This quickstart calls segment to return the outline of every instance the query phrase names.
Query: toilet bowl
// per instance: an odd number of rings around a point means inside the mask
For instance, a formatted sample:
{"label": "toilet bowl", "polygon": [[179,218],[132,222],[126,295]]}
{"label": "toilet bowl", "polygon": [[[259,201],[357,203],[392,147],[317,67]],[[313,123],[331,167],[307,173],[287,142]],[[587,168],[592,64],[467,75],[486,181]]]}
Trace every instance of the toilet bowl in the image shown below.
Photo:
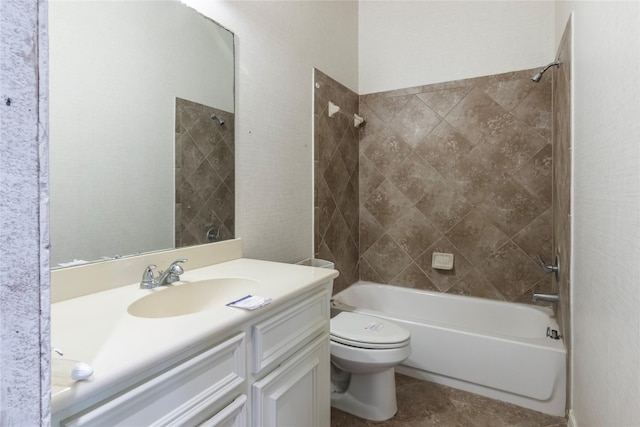
{"label": "toilet bowl", "polygon": [[411,351],[410,344],[410,335],[408,331],[388,321],[374,317],[350,312],[343,312],[331,319],[330,334],[330,349],[332,365],[331,381],[332,385],[331,403],[333,407],[365,419],[376,421],[386,420],[394,416],[397,410],[394,367],[409,357]]}

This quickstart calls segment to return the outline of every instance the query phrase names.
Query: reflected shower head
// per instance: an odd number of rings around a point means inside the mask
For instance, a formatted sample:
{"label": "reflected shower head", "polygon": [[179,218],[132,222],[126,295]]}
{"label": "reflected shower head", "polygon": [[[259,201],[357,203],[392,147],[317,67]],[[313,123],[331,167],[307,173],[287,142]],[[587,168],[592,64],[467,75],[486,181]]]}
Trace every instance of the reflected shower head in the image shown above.
{"label": "reflected shower head", "polygon": [[557,59],[555,61],[549,64],[537,73],[530,79],[535,82],[539,82],[541,80],[542,76],[547,70],[548,69],[553,66],[557,66],[559,68],[560,63]]}
{"label": "reflected shower head", "polygon": [[210,117],[214,120],[217,120],[221,126],[222,125],[226,122],[225,121],[221,119],[221,118],[214,114]]}

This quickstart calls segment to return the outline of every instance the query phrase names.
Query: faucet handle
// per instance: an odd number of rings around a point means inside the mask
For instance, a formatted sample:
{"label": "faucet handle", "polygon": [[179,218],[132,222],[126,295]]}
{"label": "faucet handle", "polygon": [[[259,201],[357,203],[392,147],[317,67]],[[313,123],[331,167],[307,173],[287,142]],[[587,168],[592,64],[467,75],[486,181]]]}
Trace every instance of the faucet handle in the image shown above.
{"label": "faucet handle", "polygon": [[140,288],[145,289],[149,289],[157,286],[158,282],[154,276],[153,269],[158,267],[154,264],[149,264],[144,270],[140,284]]}
{"label": "faucet handle", "polygon": [[549,264],[545,261],[544,260],[540,254],[537,255],[539,265],[540,265],[543,270],[547,273],[554,273],[556,281],[560,280],[559,279],[559,272],[560,268],[559,259],[557,255],[556,254],[555,260],[555,264]]}
{"label": "faucet handle", "polygon": [[172,262],[168,269],[166,270],[173,274],[179,275],[184,273],[184,269],[179,265],[177,264],[181,263],[185,263],[189,260],[185,258],[181,258]]}

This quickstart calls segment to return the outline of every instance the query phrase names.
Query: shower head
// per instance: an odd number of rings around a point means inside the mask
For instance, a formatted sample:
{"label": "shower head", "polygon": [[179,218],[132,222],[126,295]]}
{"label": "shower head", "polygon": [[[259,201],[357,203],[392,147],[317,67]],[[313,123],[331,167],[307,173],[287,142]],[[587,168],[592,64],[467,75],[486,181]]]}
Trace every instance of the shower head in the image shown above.
{"label": "shower head", "polygon": [[224,125],[225,121],[216,115],[214,114],[212,114],[211,118],[218,121],[220,125]]}
{"label": "shower head", "polygon": [[545,67],[536,73],[531,79],[531,80],[535,82],[539,82],[541,80],[542,76],[550,67],[555,66],[559,68],[560,63],[557,59],[555,61],[549,64]]}

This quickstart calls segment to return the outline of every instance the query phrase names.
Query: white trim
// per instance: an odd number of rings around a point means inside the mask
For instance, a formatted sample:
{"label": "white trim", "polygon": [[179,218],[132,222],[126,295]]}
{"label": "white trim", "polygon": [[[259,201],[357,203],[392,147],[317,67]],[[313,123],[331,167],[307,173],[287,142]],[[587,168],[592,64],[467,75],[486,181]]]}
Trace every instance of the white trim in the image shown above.
{"label": "white trim", "polygon": [[568,418],[567,427],[578,427],[578,424],[575,418],[574,413],[572,409],[571,408],[568,412]]}

